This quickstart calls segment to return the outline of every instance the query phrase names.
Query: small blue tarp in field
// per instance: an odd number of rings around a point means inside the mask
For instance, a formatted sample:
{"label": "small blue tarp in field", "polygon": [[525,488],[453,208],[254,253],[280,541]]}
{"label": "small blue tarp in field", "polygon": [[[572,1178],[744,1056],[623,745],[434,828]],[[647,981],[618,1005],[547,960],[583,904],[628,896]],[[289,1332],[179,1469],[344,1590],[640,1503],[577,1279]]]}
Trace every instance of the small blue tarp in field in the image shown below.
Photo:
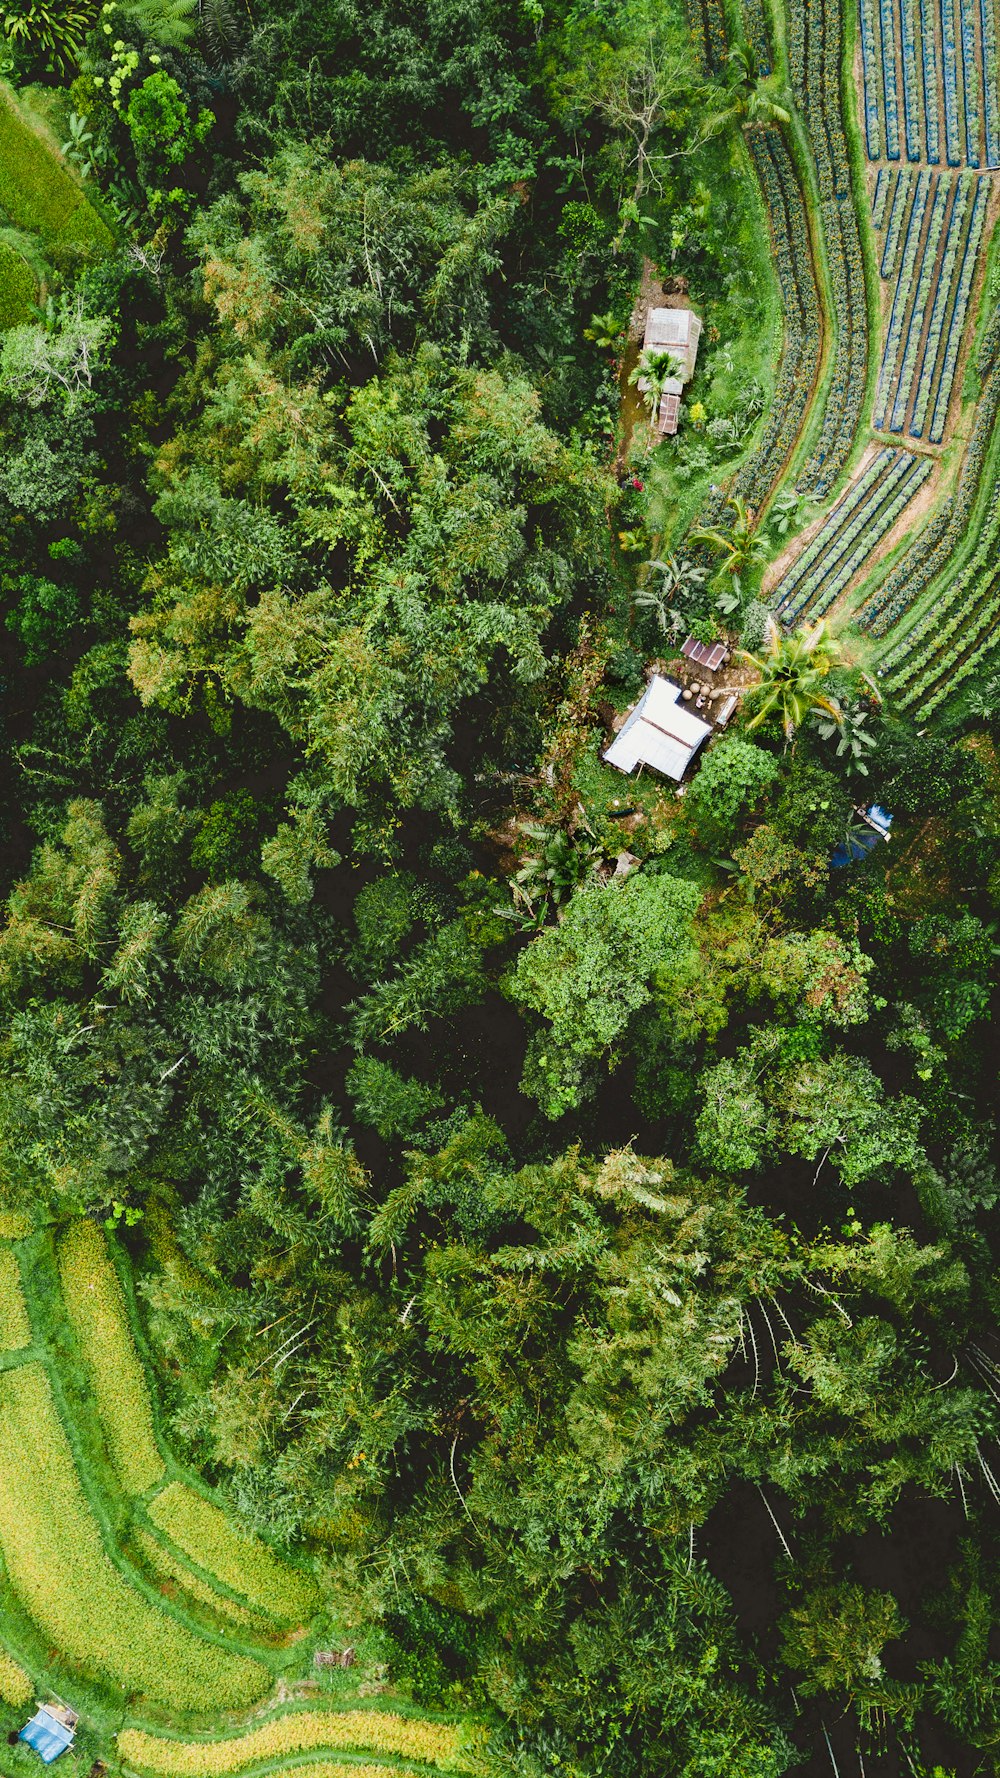
{"label": "small blue tarp in field", "polygon": [[45,1763],[51,1763],[73,1743],[74,1732],[42,1705],[20,1732],[20,1737],[37,1751]]}

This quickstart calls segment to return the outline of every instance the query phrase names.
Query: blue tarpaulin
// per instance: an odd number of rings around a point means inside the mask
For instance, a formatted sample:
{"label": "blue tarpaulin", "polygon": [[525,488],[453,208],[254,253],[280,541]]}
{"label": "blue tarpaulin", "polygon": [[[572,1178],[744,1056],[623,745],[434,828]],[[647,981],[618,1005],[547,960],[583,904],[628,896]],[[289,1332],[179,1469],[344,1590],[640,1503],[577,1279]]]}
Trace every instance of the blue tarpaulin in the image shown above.
{"label": "blue tarpaulin", "polygon": [[45,1763],[51,1763],[72,1744],[75,1731],[41,1705],[36,1713],[20,1732],[20,1737],[37,1751]]}

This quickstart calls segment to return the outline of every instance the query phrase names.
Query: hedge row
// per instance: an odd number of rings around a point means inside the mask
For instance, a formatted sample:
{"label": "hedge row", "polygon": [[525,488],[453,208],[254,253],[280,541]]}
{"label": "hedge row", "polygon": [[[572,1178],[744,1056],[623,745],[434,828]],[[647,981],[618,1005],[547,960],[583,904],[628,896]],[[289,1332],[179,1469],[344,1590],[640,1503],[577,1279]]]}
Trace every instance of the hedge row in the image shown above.
{"label": "hedge row", "polygon": [[2,1246],[0,1250],[0,1350],[7,1352],[17,1350],[31,1344],[32,1332],[21,1284],[20,1272],[16,1258],[9,1246]]}
{"label": "hedge row", "polygon": [[8,1581],[22,1605],[53,1647],[84,1670],[110,1682],[119,1691],[136,1693],[155,1703],[182,1710],[246,1706],[264,1697],[271,1683],[267,1668],[195,1635],[126,1581],[109,1557],[82,1490],[42,1365],[32,1362],[0,1374],[0,1542]]}
{"label": "hedge row", "polygon": [[147,1509],[150,1518],[184,1554],[252,1605],[287,1623],[300,1623],[315,1609],[317,1598],[315,1583],[308,1575],[285,1564],[259,1539],[237,1528],[218,1506],[181,1482],[174,1481],[153,1499]]}
{"label": "hedge row", "polygon": [[873,0],[862,0],[860,17],[863,72],[863,90],[866,144],[869,161],[877,161],[882,157],[882,134],[879,92],[881,77],[879,46],[876,35]]}
{"label": "hedge row", "polygon": [[687,0],[687,10],[691,29],[706,68],[712,73],[724,68],[728,51],[728,41],[723,0]]}
{"label": "hedge row", "polygon": [[30,1677],[25,1671],[6,1651],[0,1650],[0,1699],[15,1708],[23,1708],[33,1699],[34,1690]]}
{"label": "hedge row", "polygon": [[807,411],[821,352],[820,308],[804,201],[788,147],[779,131],[771,130],[750,137],[751,152],[769,216],[776,269],[782,294],[785,319],[783,356],[777,384],[762,437],[736,477],[734,491],[756,508],[763,503],[793,449]]}
{"label": "hedge row", "polygon": [[63,1301],[76,1334],[90,1379],[94,1401],[116,1476],[127,1494],[140,1495],[160,1480],[166,1468],[155,1438],[152,1411],[145,1373],[134,1345],[119,1279],[108,1253],[103,1233],[89,1220],[77,1218],[59,1238],[57,1253]]}
{"label": "hedge row", "polygon": [[160,1737],[135,1728],[123,1730],[116,1739],[121,1761],[167,1778],[222,1778],[262,1762],[272,1761],[315,1750],[352,1748],[455,1768],[460,1732],[456,1725],[407,1717],[380,1710],[311,1711],[297,1710],[273,1718],[238,1738],[187,1742]]}

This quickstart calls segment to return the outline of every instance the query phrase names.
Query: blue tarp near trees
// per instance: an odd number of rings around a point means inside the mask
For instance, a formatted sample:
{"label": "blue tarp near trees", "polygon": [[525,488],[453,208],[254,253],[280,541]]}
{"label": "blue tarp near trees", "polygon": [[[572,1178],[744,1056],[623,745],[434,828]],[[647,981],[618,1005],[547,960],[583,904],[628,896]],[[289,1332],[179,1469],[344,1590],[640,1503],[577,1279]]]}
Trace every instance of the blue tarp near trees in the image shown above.
{"label": "blue tarp near trees", "polygon": [[73,1743],[74,1731],[42,1706],[20,1732],[20,1737],[37,1751],[45,1763],[51,1763]]}

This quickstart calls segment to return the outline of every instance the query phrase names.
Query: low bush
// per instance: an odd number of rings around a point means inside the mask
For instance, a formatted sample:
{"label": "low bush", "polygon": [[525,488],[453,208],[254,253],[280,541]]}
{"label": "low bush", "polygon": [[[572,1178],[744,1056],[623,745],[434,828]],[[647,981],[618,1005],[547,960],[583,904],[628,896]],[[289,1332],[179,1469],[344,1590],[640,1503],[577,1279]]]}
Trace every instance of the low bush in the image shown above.
{"label": "low bush", "polygon": [[101,1231],[90,1220],[76,1219],[62,1235],[58,1245],[59,1274],[65,1306],[76,1333],[93,1390],[94,1401],[116,1475],[126,1493],[139,1495],[155,1484],[164,1473],[164,1460],[156,1444],[151,1406],[145,1373],[134,1345],[121,1288]]}
{"label": "low bush", "polygon": [[309,1576],[283,1563],[261,1540],[235,1527],[222,1509],[181,1482],[171,1482],[148,1506],[149,1517],[188,1557],[242,1597],[277,1618],[296,1623],[309,1616],[316,1603],[316,1586]]}
{"label": "low bush", "polygon": [[30,1324],[21,1284],[20,1273],[16,1258],[8,1246],[0,1247],[0,1350],[11,1351],[29,1345],[32,1337]]}
{"label": "low bush", "polygon": [[134,1693],[154,1703],[185,1711],[239,1707],[258,1701],[269,1689],[270,1675],[263,1665],[199,1638],[129,1584],[110,1559],[86,1501],[44,1371],[35,1362],[0,1374],[0,1542],[7,1579],[19,1601],[54,1649],[120,1693]]}
{"label": "low bush", "polygon": [[325,1748],[336,1749],[354,1748],[454,1768],[460,1738],[458,1726],[374,1710],[296,1711],[269,1720],[240,1738],[187,1742],[161,1738],[138,1729],[126,1729],[117,1736],[118,1753],[125,1763],[156,1773],[163,1778],[219,1778],[254,1765]]}

